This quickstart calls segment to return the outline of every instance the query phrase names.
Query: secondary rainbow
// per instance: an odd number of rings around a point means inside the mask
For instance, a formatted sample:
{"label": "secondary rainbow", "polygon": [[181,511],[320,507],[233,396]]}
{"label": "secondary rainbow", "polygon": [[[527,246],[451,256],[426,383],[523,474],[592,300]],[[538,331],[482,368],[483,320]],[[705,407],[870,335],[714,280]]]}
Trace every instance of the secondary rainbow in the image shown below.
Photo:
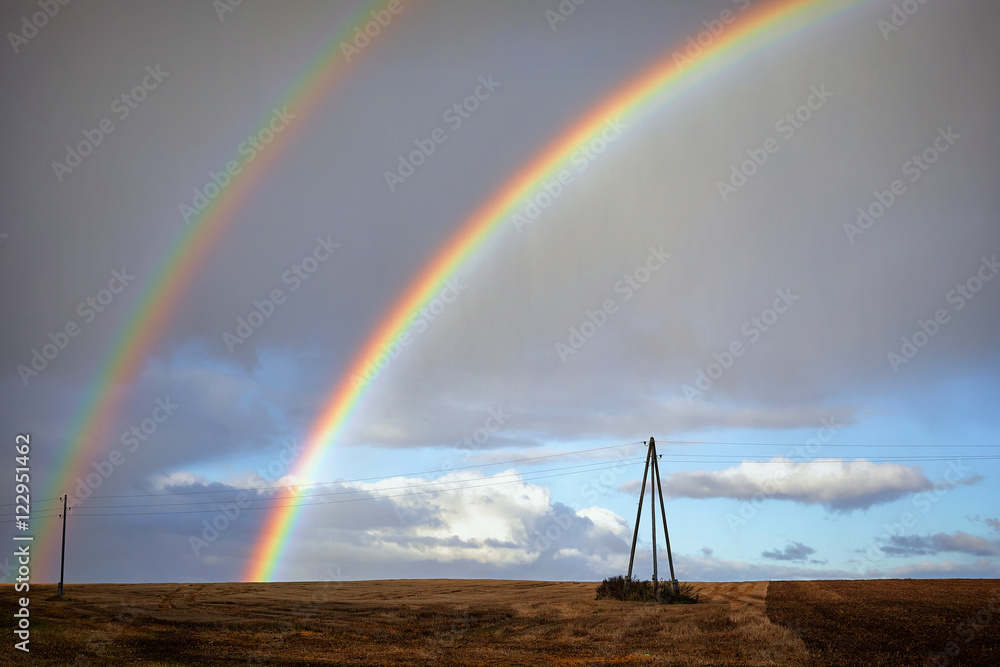
{"label": "secondary rainbow", "polygon": [[[54,471],[43,498],[76,493],[75,478],[88,474],[90,462],[101,455],[122,399],[123,388],[138,375],[178,306],[225,231],[229,229],[257,184],[304,128],[310,115],[326,100],[334,85],[342,79],[350,64],[363,57],[365,51],[355,49],[348,58],[341,50],[341,43],[351,44],[357,28],[363,29],[374,20],[371,12],[386,0],[372,0],[361,7],[339,31],[323,43],[317,55],[295,80],[287,86],[275,107],[286,107],[295,117],[278,136],[245,165],[240,154],[233,158],[242,165],[242,171],[186,226],[178,214],[178,226],[183,230],[159,262],[120,328],[110,349],[71,423],[68,437],[55,460],[62,462]],[[59,522],[47,521],[39,540],[39,550],[45,568],[54,561],[57,549],[46,549],[57,539]],[[375,31],[379,36],[395,27],[383,19],[384,26]],[[265,128],[273,113],[270,108],[258,128]],[[369,34],[368,50],[376,39]],[[228,160],[220,160],[216,168],[222,168]]]}
{"label": "secondary rainbow", "polygon": [[[545,147],[479,206],[461,225],[458,232],[437,252],[383,317],[330,394],[323,410],[310,428],[302,457],[293,472],[299,476],[316,469],[370,386],[354,381],[377,363],[389,345],[408,329],[413,318],[440,290],[446,280],[457,272],[503,225],[547,179],[552,179],[566,164],[573,153],[600,133],[609,119],[619,117],[633,124],[694,87],[757,53],[849,9],[866,4],[872,0],[778,0],[760,7],[742,12],[736,6],[731,10],[736,17],[713,34],[706,25],[707,38],[701,34],[693,38],[702,50],[685,53],[690,43],[680,44],[620,88],[602,100]],[[270,510],[244,575],[246,581],[270,581],[274,576],[304,505],[289,501]]]}

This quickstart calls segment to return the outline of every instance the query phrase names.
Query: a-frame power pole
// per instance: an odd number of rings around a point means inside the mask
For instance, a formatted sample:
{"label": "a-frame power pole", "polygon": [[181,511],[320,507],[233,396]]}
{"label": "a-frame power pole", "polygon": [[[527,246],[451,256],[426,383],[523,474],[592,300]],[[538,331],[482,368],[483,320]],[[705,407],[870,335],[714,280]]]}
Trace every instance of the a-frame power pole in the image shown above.
{"label": "a-frame power pole", "polygon": [[647,478],[650,478],[651,490],[652,536],[653,580],[654,592],[658,593],[657,563],[656,516],[655,507],[658,494],[670,573],[671,587],[674,595],[679,594],[679,586],[674,573],[672,558],[659,470],[654,437],[649,437],[647,454],[641,487],[632,543],[626,587],[631,580],[638,534]]}

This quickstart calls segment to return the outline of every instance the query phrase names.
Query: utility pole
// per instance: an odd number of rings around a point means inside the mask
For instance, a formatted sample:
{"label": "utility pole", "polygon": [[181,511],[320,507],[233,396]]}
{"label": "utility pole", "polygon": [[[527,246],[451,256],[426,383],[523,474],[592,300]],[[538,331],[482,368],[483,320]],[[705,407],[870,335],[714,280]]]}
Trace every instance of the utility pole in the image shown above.
{"label": "utility pole", "polygon": [[60,516],[63,518],[62,535],[62,550],[60,572],[60,580],[58,586],[57,597],[62,598],[63,594],[64,575],[65,555],[66,531],[66,524],[68,509],[67,505],[68,499],[68,494],[63,496],[64,505],[63,512]]}
{"label": "utility pole", "polygon": [[[658,462],[658,458],[655,451],[655,442],[653,445],[653,465],[654,475],[658,486],[661,513],[664,529],[664,535],[668,559],[671,582],[671,587],[674,595],[679,595],[679,585],[674,572],[669,536],[667,525],[662,489],[662,482],[659,471]],[[655,571],[655,539],[654,541],[654,573]],[[655,525],[655,507],[653,511]]]}
{"label": "utility pole", "polygon": [[[656,480],[659,475],[653,475],[651,479],[650,496],[651,511],[652,541],[653,548],[652,550],[653,570],[652,579],[654,595],[659,600],[657,566],[656,514],[655,510],[656,506],[655,502],[656,494]],[[649,447],[654,470],[656,465],[655,444],[651,436]],[[640,504],[643,499],[640,498]]]}
{"label": "utility pole", "polygon": [[675,595],[679,593],[679,585],[676,579],[673,565],[662,490],[662,482],[660,478],[658,463],[658,457],[655,447],[655,438],[649,437],[647,453],[640,493],[629,564],[628,577],[625,584],[626,591],[631,580],[638,535],[639,525],[647,478],[650,477],[651,493],[653,568],[653,580],[654,592],[658,594],[657,550],[656,529],[656,498],[658,494],[665,538],[672,591]]}
{"label": "utility pole", "polygon": [[[650,460],[652,448],[648,448],[640,493],[636,519],[635,523],[629,564],[628,575],[624,586],[626,594],[632,575],[634,558],[636,547],[643,500],[647,476],[650,464]],[[644,440],[643,444],[647,444]]]}

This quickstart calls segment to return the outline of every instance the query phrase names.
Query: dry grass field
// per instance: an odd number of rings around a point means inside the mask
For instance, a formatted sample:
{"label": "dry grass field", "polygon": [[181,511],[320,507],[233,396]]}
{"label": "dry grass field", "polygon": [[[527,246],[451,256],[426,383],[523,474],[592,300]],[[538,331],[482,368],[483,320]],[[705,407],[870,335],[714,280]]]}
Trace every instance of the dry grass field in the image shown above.
{"label": "dry grass field", "polygon": [[[31,587],[31,656],[12,649],[12,618],[16,598],[11,586],[0,587],[0,624],[7,636],[0,664],[67,665],[572,665],[923,665],[930,650],[943,650],[964,614],[976,614],[1000,582],[937,581],[891,582],[763,582],[693,584],[703,601],[690,606],[594,600],[595,583],[470,580],[402,580],[397,581],[255,584],[68,585],[65,600],[53,600],[54,586]],[[995,621],[980,630],[949,665],[997,665],[999,613]],[[893,651],[883,655],[869,630],[876,626]],[[919,599],[918,626],[905,613]],[[854,643],[829,639],[857,636]]]}

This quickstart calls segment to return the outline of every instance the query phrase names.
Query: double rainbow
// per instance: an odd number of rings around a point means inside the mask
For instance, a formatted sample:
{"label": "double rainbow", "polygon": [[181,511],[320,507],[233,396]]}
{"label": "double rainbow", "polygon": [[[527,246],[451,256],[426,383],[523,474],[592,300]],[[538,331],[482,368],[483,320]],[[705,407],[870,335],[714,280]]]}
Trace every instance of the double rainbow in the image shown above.
{"label": "double rainbow", "polygon": [[[550,180],[566,166],[572,154],[601,133],[609,119],[618,118],[635,122],[717,75],[771,46],[871,0],[780,0],[742,12],[734,7],[736,18],[715,34],[708,29],[689,42],[673,50],[596,105],[536,155],[474,211],[395,302],[367,340],[329,396],[325,407],[310,429],[302,456],[293,473],[301,475],[317,469],[369,387],[353,381],[375,365],[391,343],[406,332],[413,318],[441,290],[443,285],[475,253],[546,180]],[[288,547],[304,505],[293,501],[271,510],[243,578],[252,581],[271,581]]]}
{"label": "double rainbow", "polygon": [[[622,118],[632,125],[705,82],[766,49],[871,0],[777,0],[757,7],[752,0],[733,1],[736,19],[717,34],[693,36],[697,49],[682,43],[592,108],[524,165],[471,214],[386,313],[330,394],[325,406],[309,430],[303,454],[293,472],[300,475],[317,468],[369,387],[352,380],[365,375],[392,342],[406,331],[415,313],[424,307],[465,263],[542,184],[564,168],[573,153],[598,135],[610,118]],[[70,485],[102,451],[101,444],[110,431],[125,388],[135,379],[200,270],[261,179],[307,125],[307,120],[349,70],[339,45],[352,40],[355,30],[371,21],[371,11],[386,1],[374,0],[364,5],[324,46],[308,67],[289,86],[276,106],[287,106],[297,119],[226,187],[184,230],[159,263],[120,330],[94,382],[73,419],[68,438],[57,460],[61,461],[43,498],[73,491]],[[271,581],[286,549],[304,505],[293,502],[271,509],[243,576],[245,580]],[[54,561],[58,522],[49,521],[38,543],[45,565]]]}

